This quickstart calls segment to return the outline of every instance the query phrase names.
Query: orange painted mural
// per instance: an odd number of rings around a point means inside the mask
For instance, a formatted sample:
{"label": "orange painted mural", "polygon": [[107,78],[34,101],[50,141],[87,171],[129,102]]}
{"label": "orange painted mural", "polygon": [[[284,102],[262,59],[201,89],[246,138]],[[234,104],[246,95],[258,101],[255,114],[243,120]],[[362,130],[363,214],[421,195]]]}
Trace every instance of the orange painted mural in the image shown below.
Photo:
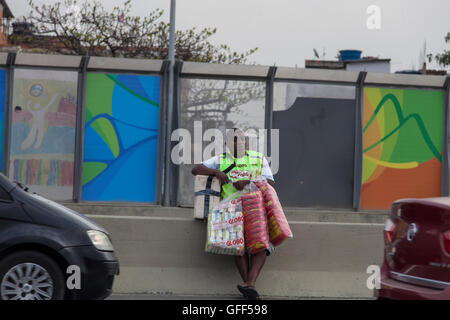
{"label": "orange painted mural", "polygon": [[441,192],[442,132],[443,128],[443,93],[439,91],[432,91],[405,89],[365,88],[363,106],[363,160],[361,202],[361,209],[388,209],[393,201],[402,198],[418,198],[440,196]]}

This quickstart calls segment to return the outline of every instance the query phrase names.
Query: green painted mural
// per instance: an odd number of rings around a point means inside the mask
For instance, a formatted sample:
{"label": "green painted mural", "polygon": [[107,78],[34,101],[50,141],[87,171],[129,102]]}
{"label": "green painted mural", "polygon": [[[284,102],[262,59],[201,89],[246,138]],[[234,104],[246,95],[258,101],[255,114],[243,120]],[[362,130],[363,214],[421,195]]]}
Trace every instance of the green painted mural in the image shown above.
{"label": "green painted mural", "polygon": [[400,89],[364,88],[363,117],[363,167],[361,201],[361,208],[366,209],[387,209],[393,201],[400,198],[440,196],[441,192],[442,133],[443,127],[443,95],[441,91]]}

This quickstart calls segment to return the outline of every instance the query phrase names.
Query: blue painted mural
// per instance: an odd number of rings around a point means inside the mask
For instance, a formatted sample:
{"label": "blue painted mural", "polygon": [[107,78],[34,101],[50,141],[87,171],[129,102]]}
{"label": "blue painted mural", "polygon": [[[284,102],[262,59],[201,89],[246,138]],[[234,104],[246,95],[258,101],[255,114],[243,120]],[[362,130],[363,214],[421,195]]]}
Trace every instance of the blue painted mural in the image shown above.
{"label": "blue painted mural", "polygon": [[112,74],[90,73],[87,77],[86,106],[82,184],[82,200],[93,201],[112,201],[155,202],[156,165],[157,159],[160,83],[160,77],[155,76],[122,75]]}

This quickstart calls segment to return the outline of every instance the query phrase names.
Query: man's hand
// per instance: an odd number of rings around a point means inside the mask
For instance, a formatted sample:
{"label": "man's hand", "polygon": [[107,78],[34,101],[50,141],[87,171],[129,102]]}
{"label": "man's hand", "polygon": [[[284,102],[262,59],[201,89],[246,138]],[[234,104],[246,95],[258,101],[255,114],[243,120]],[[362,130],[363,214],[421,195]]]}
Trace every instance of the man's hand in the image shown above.
{"label": "man's hand", "polygon": [[215,177],[219,180],[221,185],[227,184],[229,181],[228,176],[223,172],[219,170],[216,170],[215,175]]}
{"label": "man's hand", "polygon": [[214,175],[219,181],[221,185],[226,184],[229,182],[228,176],[224,173],[222,171],[210,168],[207,167],[202,164],[199,164],[195,165],[191,172],[192,172],[193,175],[204,175],[209,176]]}
{"label": "man's hand", "polygon": [[244,189],[244,187],[250,183],[250,180],[240,180],[233,183],[233,184],[236,189],[240,191]]}

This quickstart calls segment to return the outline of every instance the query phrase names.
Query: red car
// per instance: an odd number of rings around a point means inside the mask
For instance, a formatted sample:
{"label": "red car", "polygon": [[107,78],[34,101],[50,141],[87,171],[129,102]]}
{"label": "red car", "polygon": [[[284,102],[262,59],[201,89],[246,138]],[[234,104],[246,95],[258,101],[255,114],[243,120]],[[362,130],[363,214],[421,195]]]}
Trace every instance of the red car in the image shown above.
{"label": "red car", "polygon": [[384,231],[385,251],[383,264],[381,270],[380,288],[375,290],[375,297],[382,299],[414,299],[450,300],[450,196],[440,198],[412,199],[404,199],[394,202],[391,207],[391,215],[386,221]]}

